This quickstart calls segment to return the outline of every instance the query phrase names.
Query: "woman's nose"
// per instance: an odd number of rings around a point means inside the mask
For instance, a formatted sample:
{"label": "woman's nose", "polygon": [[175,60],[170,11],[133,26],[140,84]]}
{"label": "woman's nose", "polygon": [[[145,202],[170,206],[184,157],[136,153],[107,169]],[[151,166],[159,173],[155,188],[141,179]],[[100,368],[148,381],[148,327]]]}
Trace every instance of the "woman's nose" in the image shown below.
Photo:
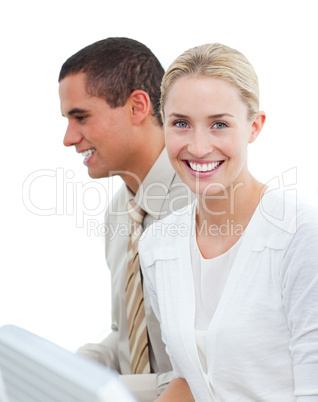
{"label": "woman's nose", "polygon": [[197,158],[201,158],[208,154],[212,152],[214,148],[212,141],[211,134],[206,132],[202,130],[196,130],[191,137],[190,142],[188,146],[188,150],[193,156]]}

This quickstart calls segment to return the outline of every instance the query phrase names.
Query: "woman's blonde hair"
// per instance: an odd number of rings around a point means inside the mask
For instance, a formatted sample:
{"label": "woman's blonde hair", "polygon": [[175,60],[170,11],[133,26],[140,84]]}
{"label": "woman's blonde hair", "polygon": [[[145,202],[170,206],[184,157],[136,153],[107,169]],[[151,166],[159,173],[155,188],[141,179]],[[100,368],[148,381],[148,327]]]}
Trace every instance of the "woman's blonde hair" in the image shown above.
{"label": "woman's blonde hair", "polygon": [[192,48],[186,51],[181,55],[170,65],[163,78],[161,85],[161,97],[160,102],[162,114],[164,111],[165,103],[170,89],[177,79],[185,77],[195,77],[218,78],[227,82],[236,87],[239,91],[241,99],[248,109],[248,118],[253,119],[259,111],[259,94],[258,79],[254,69],[251,64],[243,54],[236,50],[224,45],[217,43],[212,44],[206,44]]}

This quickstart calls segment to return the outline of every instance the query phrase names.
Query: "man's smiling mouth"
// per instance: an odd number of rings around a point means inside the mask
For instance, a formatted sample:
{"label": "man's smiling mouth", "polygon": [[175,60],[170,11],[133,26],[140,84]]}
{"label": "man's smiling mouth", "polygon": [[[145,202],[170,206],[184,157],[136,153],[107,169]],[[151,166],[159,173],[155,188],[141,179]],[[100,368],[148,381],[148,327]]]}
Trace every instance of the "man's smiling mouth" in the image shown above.
{"label": "man's smiling mouth", "polygon": [[86,159],[88,159],[96,150],[95,148],[91,148],[91,149],[85,151],[80,154]]}

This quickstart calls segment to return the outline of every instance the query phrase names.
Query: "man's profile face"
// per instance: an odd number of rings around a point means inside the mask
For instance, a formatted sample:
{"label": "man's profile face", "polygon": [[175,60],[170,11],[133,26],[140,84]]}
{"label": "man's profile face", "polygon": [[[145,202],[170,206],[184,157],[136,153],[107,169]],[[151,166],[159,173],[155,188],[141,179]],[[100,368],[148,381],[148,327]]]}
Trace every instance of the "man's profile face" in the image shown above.
{"label": "man's profile face", "polygon": [[117,171],[129,170],[128,164],[129,164],[128,152],[131,141],[130,122],[130,112],[127,104],[122,107],[111,108],[104,99],[94,96],[88,95],[85,88],[85,73],[77,73],[79,74],[69,75],[60,81],[59,90],[60,102],[62,115],[68,119],[68,126],[65,134],[64,141],[64,146],[74,146],[77,152],[82,154],[84,159],[84,164],[87,166],[90,177],[95,178],[107,177]]}

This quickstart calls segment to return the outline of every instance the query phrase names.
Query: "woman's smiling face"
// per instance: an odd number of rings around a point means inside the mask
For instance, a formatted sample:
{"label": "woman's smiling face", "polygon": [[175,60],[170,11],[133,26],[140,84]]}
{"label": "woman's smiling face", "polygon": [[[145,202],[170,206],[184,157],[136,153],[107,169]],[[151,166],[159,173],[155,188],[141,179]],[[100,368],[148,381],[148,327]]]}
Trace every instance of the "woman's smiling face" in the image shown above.
{"label": "woman's smiling face", "polygon": [[177,79],[171,87],[167,96],[164,109],[164,125],[166,146],[172,165],[181,179],[188,185],[193,192],[199,195],[211,195],[216,194],[231,184],[236,185],[245,182],[249,174],[247,167],[247,145],[255,140],[261,129],[255,122],[259,119],[259,115],[253,120],[248,120],[248,108],[241,100],[238,89],[227,82],[216,78],[194,77],[185,77]]}

